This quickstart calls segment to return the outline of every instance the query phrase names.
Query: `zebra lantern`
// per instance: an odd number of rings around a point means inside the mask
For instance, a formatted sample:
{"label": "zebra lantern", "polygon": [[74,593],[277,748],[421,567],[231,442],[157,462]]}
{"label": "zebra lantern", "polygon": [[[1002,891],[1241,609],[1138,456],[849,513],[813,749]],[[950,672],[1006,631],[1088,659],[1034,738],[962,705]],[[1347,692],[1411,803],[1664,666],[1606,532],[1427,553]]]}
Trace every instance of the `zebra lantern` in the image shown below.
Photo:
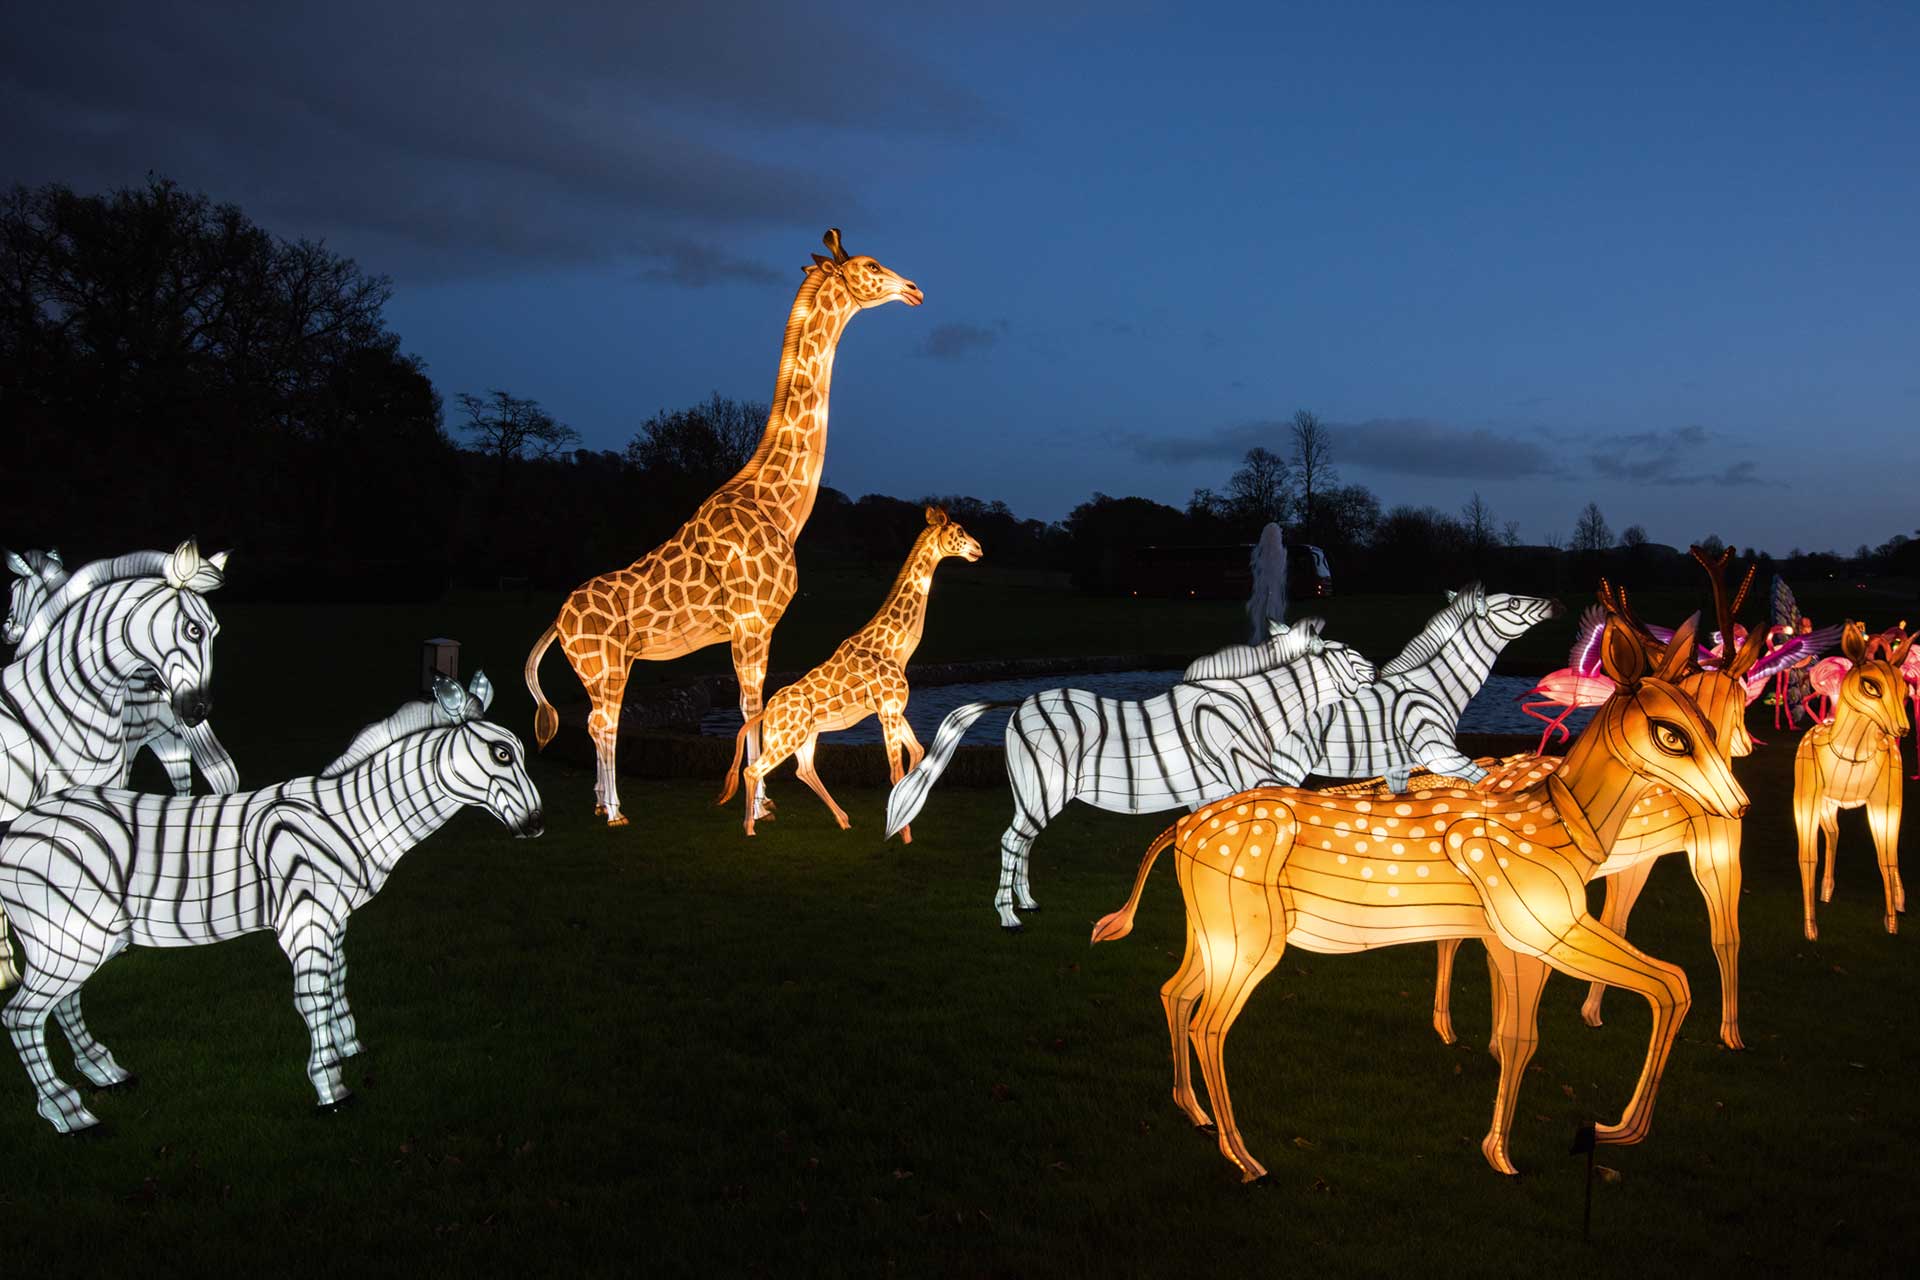
{"label": "zebra lantern", "polygon": [[35,1087],[38,1112],[62,1133],[98,1124],[76,1091],[56,1076],[48,1058],[43,1027],[51,1011],[72,1046],[76,1068],[97,1087],[125,1084],[132,1077],[90,1033],[80,1013],[81,986],[103,964],[128,946],[199,946],[258,931],[271,931],[294,966],[294,1002],[310,1032],[308,1072],[323,1110],[348,1100],[340,1063],[362,1051],[346,996],[343,939],[352,912],[378,893],[402,855],[468,805],[484,807],[519,837],[539,836],[543,828],[540,796],[526,772],[523,746],[514,734],[482,719],[493,689],[478,673],[468,690],[442,676],[430,702],[411,702],[363,731],[323,774],[229,797],[164,796],[93,787],[73,789],[33,805],[0,838],[0,901],[21,942],[22,982],[0,1016]]}

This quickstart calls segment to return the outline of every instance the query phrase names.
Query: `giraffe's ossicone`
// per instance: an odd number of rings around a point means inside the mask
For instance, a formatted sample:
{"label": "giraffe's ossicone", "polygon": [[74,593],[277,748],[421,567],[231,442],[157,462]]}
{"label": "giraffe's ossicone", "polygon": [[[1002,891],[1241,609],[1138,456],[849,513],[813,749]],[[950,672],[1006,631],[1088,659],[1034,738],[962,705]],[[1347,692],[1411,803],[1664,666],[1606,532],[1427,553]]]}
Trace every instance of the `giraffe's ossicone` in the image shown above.
{"label": "giraffe's ossicone", "polygon": [[[592,702],[587,726],[597,749],[596,812],[604,812],[611,826],[625,825],[617,794],[615,760],[621,705],[632,662],[670,660],[715,643],[730,644],[743,717],[751,721],[759,712],[771,634],[798,589],[793,545],[813,509],[823,468],[834,352],[848,322],[859,311],[897,300],[916,307],[924,298],[918,286],[866,256],[848,256],[835,228],[824,236],[832,256],[814,255],[790,310],[769,420],[758,447],[744,467],[706,499],[675,535],[625,568],[599,575],[575,589],[534,645],[525,665],[525,678],[536,703],[535,740],[543,748],[558,731],[558,714],[539,689],[538,666],[548,646],[557,639]],[[750,760],[759,753],[756,733],[746,742]]]}

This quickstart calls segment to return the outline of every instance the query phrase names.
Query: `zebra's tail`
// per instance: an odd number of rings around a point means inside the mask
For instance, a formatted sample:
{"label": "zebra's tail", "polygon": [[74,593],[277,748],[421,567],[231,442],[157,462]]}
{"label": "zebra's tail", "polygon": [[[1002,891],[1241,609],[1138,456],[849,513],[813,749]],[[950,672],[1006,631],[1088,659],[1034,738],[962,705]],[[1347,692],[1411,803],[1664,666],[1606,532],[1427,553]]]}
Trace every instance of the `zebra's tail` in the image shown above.
{"label": "zebra's tail", "polygon": [[231,794],[239,790],[239,778],[236,764],[215,735],[209,722],[204,721],[193,727],[182,727],[182,735],[187,745],[192,762],[198,765],[213,794]]}
{"label": "zebra's tail", "polygon": [[[14,986],[21,981],[21,975],[14,962],[12,944],[7,920],[4,911],[0,911],[0,991]],[[0,823],[0,830],[4,830],[4,825]]]}
{"label": "zebra's tail", "polygon": [[1130,896],[1121,909],[1101,918],[1095,925],[1091,937],[1091,944],[1120,939],[1128,935],[1132,930],[1135,915],[1149,875],[1160,853],[1173,843],[1178,824],[1167,828],[1156,837],[1147,849],[1140,865]]}
{"label": "zebra's tail", "polygon": [[943,719],[922,761],[893,787],[888,798],[885,838],[889,839],[912,822],[923,806],[931,788],[943,773],[965,733],[979,717],[994,708],[1015,705],[1009,702],[984,701],[961,705]]}
{"label": "zebra's tail", "polygon": [[748,733],[763,719],[764,712],[760,712],[744,721],[736,736],[735,750],[728,768],[723,789],[715,801],[715,805],[724,805],[730,800],[738,786],[740,777],[740,765]]}
{"label": "zebra's tail", "polygon": [[537,640],[526,661],[524,671],[526,684],[536,704],[535,733],[537,748],[543,750],[556,735],[559,723],[557,710],[546,700],[539,684],[538,668],[546,650],[558,636],[557,624],[550,624]]}

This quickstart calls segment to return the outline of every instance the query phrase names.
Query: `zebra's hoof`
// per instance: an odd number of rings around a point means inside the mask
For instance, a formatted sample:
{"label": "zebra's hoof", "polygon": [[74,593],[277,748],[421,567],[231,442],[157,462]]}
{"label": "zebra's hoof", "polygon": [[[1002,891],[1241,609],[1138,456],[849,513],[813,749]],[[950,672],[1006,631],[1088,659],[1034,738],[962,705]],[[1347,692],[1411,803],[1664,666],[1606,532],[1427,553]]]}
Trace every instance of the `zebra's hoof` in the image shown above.
{"label": "zebra's hoof", "polygon": [[109,1084],[91,1086],[91,1093],[119,1094],[134,1092],[140,1087],[140,1077],[136,1074],[130,1073],[120,1080]]}
{"label": "zebra's hoof", "polygon": [[324,1116],[336,1115],[357,1105],[357,1095],[350,1092],[330,1103],[323,1103],[316,1106],[316,1114]]}
{"label": "zebra's hoof", "polygon": [[1019,934],[1025,932],[1025,927],[1023,923],[1016,922],[1011,924],[1002,924],[1003,932],[1007,934]]}
{"label": "zebra's hoof", "polygon": [[69,1130],[67,1136],[73,1140],[93,1142],[114,1137],[114,1131],[110,1125],[104,1122],[96,1122],[87,1126]]}

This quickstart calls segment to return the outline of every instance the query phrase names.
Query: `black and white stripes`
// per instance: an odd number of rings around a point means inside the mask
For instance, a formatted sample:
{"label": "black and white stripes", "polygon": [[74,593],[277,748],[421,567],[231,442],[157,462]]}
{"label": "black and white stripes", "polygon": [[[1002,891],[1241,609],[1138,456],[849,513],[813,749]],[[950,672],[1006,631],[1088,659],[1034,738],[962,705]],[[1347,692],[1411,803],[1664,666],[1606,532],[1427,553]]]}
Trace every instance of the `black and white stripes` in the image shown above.
{"label": "black and white stripes", "polygon": [[22,987],[0,1015],[35,1085],[39,1113],[63,1133],[97,1123],[76,1092],[54,1074],[46,1052],[43,1023],[52,1011],[74,1047],[76,1067],[97,1086],[122,1082],[127,1074],[87,1032],[78,1007],[81,986],[102,964],[127,946],[193,946],[270,929],[295,967],[295,1002],[311,1033],[308,1072],[322,1107],[347,1097],[339,1063],[360,1049],[346,997],[343,940],[350,913],[377,893],[402,855],[467,805],[484,806],[518,835],[537,835],[543,827],[539,795],[525,771],[523,749],[515,735],[481,719],[492,689],[479,675],[468,692],[442,677],[433,704],[412,703],[361,733],[342,758],[321,775],[241,795],[168,797],[86,786],[42,801],[21,814],[0,840],[0,903],[12,918],[23,957]]}

